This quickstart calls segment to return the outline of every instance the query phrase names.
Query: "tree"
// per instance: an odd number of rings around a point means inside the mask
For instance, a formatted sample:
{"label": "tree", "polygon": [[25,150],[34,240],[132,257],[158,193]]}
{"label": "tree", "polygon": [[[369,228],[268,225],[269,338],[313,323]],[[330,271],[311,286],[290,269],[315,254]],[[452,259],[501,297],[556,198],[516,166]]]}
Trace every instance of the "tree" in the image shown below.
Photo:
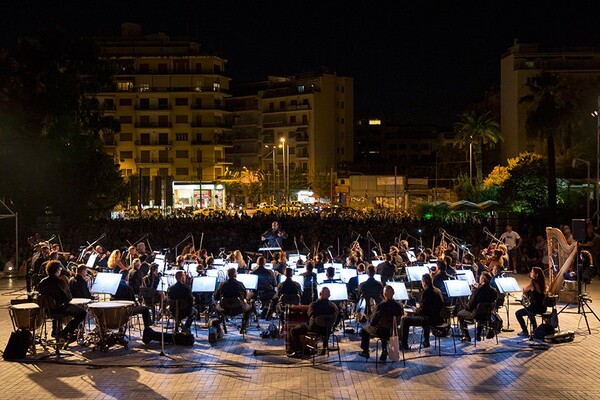
{"label": "tree", "polygon": [[0,53],[0,149],[0,169],[4,177],[0,190],[0,197],[6,199],[23,215],[26,222],[33,222],[34,217],[50,212],[75,221],[85,217],[102,215],[125,198],[126,188],[118,168],[113,159],[104,152],[99,136],[104,129],[115,129],[115,121],[104,116],[94,96],[95,92],[110,81],[110,76],[100,63],[98,46],[91,42],[72,37],[60,30],[52,30],[37,40],[22,40],[13,51]]}
{"label": "tree", "polygon": [[566,83],[559,75],[544,72],[531,78],[526,84],[529,94],[520,99],[520,102],[528,104],[526,123],[526,130],[529,137],[536,139],[545,139],[547,148],[547,199],[549,215],[552,219],[556,217],[557,194],[556,171],[556,140],[560,138],[564,139],[570,130],[569,128],[572,123],[572,118],[575,114],[575,102],[573,98],[573,93],[568,87]]}
{"label": "tree", "polygon": [[482,184],[482,160],[483,146],[488,145],[493,145],[503,140],[499,128],[499,124],[493,120],[490,111],[479,115],[473,112],[466,112],[461,115],[461,121],[455,124],[457,135],[455,141],[456,145],[464,149],[473,146],[473,158],[476,169],[476,180],[477,186]]}

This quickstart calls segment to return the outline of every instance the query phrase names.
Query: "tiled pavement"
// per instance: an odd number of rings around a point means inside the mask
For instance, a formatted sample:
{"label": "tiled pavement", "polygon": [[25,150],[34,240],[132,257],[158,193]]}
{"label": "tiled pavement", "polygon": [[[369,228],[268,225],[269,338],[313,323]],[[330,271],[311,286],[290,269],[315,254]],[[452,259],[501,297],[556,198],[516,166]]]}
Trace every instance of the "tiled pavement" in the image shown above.
{"label": "tiled pavement", "polygon": [[[546,351],[530,347],[532,342],[516,337],[516,332],[501,334],[499,346],[491,339],[477,345],[457,343],[458,353],[454,356],[451,338],[442,341],[442,358],[433,347],[419,354],[416,349],[407,353],[406,368],[400,363],[387,363],[376,368],[373,357],[367,363],[358,356],[358,338],[353,335],[342,336],[342,366],[337,361],[337,356],[319,357],[315,367],[307,360],[291,360],[282,355],[283,340],[260,339],[260,330],[251,330],[244,341],[233,329],[215,347],[208,344],[206,330],[201,330],[193,347],[165,346],[166,356],[160,356],[160,345],[155,342],[145,347],[138,337],[131,341],[129,351],[116,346],[105,353],[95,352],[83,347],[72,347],[72,354],[57,362],[51,358],[41,359],[42,354],[26,363],[0,361],[0,396],[4,399],[70,398],[109,399],[247,398],[252,400],[305,398],[324,399],[404,399],[427,398],[452,399],[600,399],[600,324],[592,314],[588,315],[593,334],[588,335],[582,315],[575,313],[561,313],[560,322],[562,330],[573,330],[578,333],[573,342],[549,346]],[[12,328],[6,307],[11,299],[24,296],[24,281],[20,279],[1,279],[0,287],[0,349],[4,349]],[[594,301],[590,307],[600,313],[600,283],[596,282],[587,287]],[[512,301],[511,314],[520,306]],[[519,327],[512,314],[511,327]],[[525,282],[525,276],[519,276],[521,283]],[[255,349],[263,355],[255,355]]]}

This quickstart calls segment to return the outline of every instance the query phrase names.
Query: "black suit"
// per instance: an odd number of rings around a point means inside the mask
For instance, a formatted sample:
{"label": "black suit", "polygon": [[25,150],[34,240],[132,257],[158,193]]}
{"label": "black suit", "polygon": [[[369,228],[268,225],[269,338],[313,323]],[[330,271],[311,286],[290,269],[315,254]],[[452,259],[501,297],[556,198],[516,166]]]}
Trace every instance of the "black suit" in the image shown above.
{"label": "black suit", "polygon": [[440,316],[441,311],[445,306],[441,291],[434,287],[428,287],[422,294],[420,304],[413,316],[406,316],[402,317],[401,322],[402,344],[406,349],[408,346],[408,334],[410,326],[423,326],[423,332],[424,342],[428,345],[430,332],[429,326],[440,324],[442,322]]}
{"label": "black suit", "polygon": [[[468,303],[464,309],[459,311],[457,315],[465,336],[469,337],[467,325],[463,320],[467,319],[471,320],[477,318],[477,306],[481,303],[492,303],[492,307],[495,308],[495,303],[498,297],[498,292],[491,285],[486,283],[473,290]],[[480,336],[483,326],[478,326],[478,330],[477,335]]]}
{"label": "black suit", "polygon": [[53,275],[51,275],[41,280],[37,287],[38,292],[53,299],[55,303],[55,307],[49,311],[52,312],[72,316],[73,318],[66,326],[63,332],[64,335],[71,335],[79,325],[85,318],[86,312],[83,308],[76,305],[69,304],[72,298],[68,284],[63,280]]}
{"label": "black suit", "polygon": [[331,301],[323,299],[318,299],[318,300],[310,304],[308,311],[309,323],[296,326],[290,330],[290,347],[293,352],[302,351],[300,337],[308,332],[313,332],[324,333],[322,328],[316,325],[315,321],[317,316],[333,315],[338,313],[338,307]]}
{"label": "black suit", "polygon": [[141,314],[143,318],[144,326],[145,329],[150,327],[152,324],[149,307],[140,305],[138,305],[133,289],[125,280],[121,280],[115,295],[112,300],[119,300],[134,301],[135,304],[132,311],[132,315],[136,315]]}
{"label": "black suit", "polygon": [[393,326],[393,320],[396,316],[396,324],[399,324],[404,313],[403,306],[398,302],[392,299],[390,300],[385,300],[377,305],[369,326],[365,326],[361,332],[361,347],[363,350],[368,352],[369,348],[370,336],[374,335],[382,339],[382,349],[387,349],[387,342],[390,336],[391,330]]}
{"label": "black suit", "polygon": [[93,297],[89,290],[88,283],[82,276],[78,274],[75,277],[71,279],[70,284],[70,292],[74,298],[82,298],[93,299]]}
{"label": "black suit", "polygon": [[196,316],[197,312],[193,306],[193,296],[190,288],[179,282],[177,282],[168,289],[169,306],[173,315],[177,314],[176,318],[179,320],[187,319],[185,324],[186,328],[190,328],[192,322]]}

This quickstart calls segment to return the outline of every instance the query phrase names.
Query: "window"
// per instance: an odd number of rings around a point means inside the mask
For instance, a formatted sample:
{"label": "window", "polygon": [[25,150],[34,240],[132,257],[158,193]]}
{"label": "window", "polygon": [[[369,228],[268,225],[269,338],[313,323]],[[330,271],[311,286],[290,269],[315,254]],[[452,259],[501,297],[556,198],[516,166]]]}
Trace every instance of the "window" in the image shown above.
{"label": "window", "polygon": [[302,115],[302,124],[306,124],[304,125],[308,124],[308,119],[307,115]]}
{"label": "window", "polygon": [[161,109],[169,109],[168,98],[159,98],[158,101],[158,108]]}
{"label": "window", "polygon": [[167,127],[170,125],[168,120],[168,116],[158,116],[158,126],[161,127]]}
{"label": "window", "polygon": [[131,81],[120,81],[122,82],[117,82],[117,91],[131,91],[133,88],[133,82]]}
{"label": "window", "polygon": [[188,133],[176,133],[176,141],[187,141],[188,139]]}
{"label": "window", "polygon": [[216,74],[220,74],[221,72],[221,65],[215,65],[214,67],[214,71]]}
{"label": "window", "polygon": [[188,98],[175,98],[175,105],[178,106],[187,106],[188,104]]}
{"label": "window", "polygon": [[132,116],[120,116],[119,119],[120,123],[123,124],[131,124],[132,122]]}
{"label": "window", "polygon": [[300,85],[297,87],[298,93],[304,93],[305,89],[304,85]]}
{"label": "window", "polygon": [[140,84],[139,89],[140,92],[149,92],[150,90],[150,85],[148,84]]}
{"label": "window", "polygon": [[198,73],[202,73],[202,64],[200,63],[196,63],[195,66],[195,72]]}
{"label": "window", "polygon": [[269,105],[269,111],[272,112],[274,111],[274,102],[270,102]]}
{"label": "window", "polygon": [[220,87],[221,87],[219,82],[213,82],[213,91],[220,91]]}
{"label": "window", "polygon": [[309,100],[307,99],[303,99],[303,100],[302,104],[308,106],[309,104]]}
{"label": "window", "polygon": [[140,63],[139,66],[139,72],[142,73],[148,73],[149,71],[149,64],[147,63]]}
{"label": "window", "polygon": [[176,168],[176,175],[188,175],[188,168]]}
{"label": "window", "polygon": [[121,176],[126,177],[131,176],[133,174],[133,170],[131,169],[122,169],[121,171],[120,169]]}
{"label": "window", "polygon": [[160,63],[157,65],[157,69],[159,73],[164,73],[168,72],[168,67],[167,63]]}
{"label": "window", "polygon": [[175,120],[176,123],[188,123],[188,116],[186,115],[176,115]]}
{"label": "window", "polygon": [[286,109],[286,105],[285,101],[280,101],[279,106],[280,109],[284,110]]}
{"label": "window", "polygon": [[130,98],[122,98],[120,99],[119,100],[119,106],[131,106],[132,104],[132,99]]}
{"label": "window", "polygon": [[185,158],[185,159],[189,158],[188,151],[189,150],[176,150],[176,154],[175,157],[178,158]]}
{"label": "window", "polygon": [[173,68],[175,73],[187,73],[189,70],[189,62],[186,58],[182,60],[173,60]]}
{"label": "window", "polygon": [[292,106],[296,106],[298,104],[297,100],[291,100],[291,104]]}
{"label": "window", "polygon": [[132,159],[133,157],[133,152],[131,151],[121,151],[120,154],[120,159]]}
{"label": "window", "polygon": [[130,132],[121,132],[120,135],[120,141],[127,142],[128,142],[132,141],[132,133]]}
{"label": "window", "polygon": [[169,174],[169,169],[167,168],[159,168],[157,174],[159,176],[163,177],[163,178],[168,176]]}
{"label": "window", "polygon": [[296,116],[292,115],[291,117],[290,115],[290,121],[289,119],[290,124],[295,124],[296,122]]}
{"label": "window", "polygon": [[139,100],[139,108],[143,110],[151,109],[150,108],[150,100],[147,98],[143,98]]}
{"label": "window", "polygon": [[194,102],[194,108],[201,109],[202,107],[202,99],[200,98],[196,98]]}

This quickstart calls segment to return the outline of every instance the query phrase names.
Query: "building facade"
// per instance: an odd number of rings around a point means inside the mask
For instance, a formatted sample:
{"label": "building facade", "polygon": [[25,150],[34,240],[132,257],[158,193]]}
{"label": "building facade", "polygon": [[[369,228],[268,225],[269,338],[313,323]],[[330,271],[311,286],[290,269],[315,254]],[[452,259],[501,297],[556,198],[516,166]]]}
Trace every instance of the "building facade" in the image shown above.
{"label": "building facade", "polygon": [[556,74],[570,82],[577,83],[597,83],[600,78],[600,50],[591,48],[561,49],[544,48],[537,44],[520,43],[516,41],[501,58],[501,132],[504,140],[501,146],[501,161],[505,163],[508,158],[516,157],[520,152],[529,151],[545,154],[546,148],[542,140],[532,140],[527,137],[526,124],[528,105],[520,100],[529,93],[526,85],[531,78],[543,72]]}
{"label": "building facade", "polygon": [[226,138],[231,132],[230,113],[226,108],[230,78],[225,75],[226,60],[218,56],[204,53],[198,43],[168,37],[161,33],[143,36],[139,25],[123,24],[121,38],[98,39],[103,61],[111,67],[114,74],[114,86],[96,95],[106,115],[115,117],[120,123],[120,131],[114,134],[106,133],[103,138],[106,151],[114,156],[124,177],[129,178],[131,191],[131,205],[189,207],[202,208],[223,206],[224,193],[217,181],[223,174],[227,165],[225,160]]}

